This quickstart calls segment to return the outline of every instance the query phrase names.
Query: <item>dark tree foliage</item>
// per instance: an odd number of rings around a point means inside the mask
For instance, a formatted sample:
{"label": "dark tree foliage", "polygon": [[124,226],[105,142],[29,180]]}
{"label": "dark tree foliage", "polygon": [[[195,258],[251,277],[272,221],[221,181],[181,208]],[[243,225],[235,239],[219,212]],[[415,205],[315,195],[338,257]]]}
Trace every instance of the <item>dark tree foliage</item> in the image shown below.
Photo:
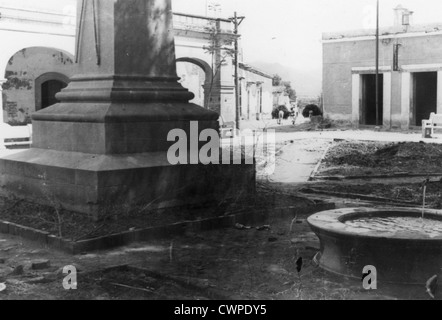
{"label": "dark tree foliage", "polygon": [[323,115],[321,110],[317,105],[311,104],[305,107],[302,113],[302,114],[304,118],[308,118],[310,115],[310,111],[313,111],[313,116],[321,116]]}
{"label": "dark tree foliage", "polygon": [[282,105],[273,110],[272,114],[272,118],[274,119],[278,119],[279,117],[279,112],[281,109],[284,113],[284,119],[288,119],[290,115],[290,111],[288,110],[286,106]]}
{"label": "dark tree foliage", "polygon": [[279,75],[275,74],[277,75],[274,75],[273,80],[273,86],[280,86],[282,81],[282,79]]}

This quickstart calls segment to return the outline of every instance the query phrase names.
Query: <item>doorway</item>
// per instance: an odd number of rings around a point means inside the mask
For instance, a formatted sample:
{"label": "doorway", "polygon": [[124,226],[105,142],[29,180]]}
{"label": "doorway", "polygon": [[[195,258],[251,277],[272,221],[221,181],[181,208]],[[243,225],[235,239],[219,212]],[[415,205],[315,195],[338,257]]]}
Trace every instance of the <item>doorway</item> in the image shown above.
{"label": "doorway", "polygon": [[437,113],[437,79],[438,77],[437,72],[419,72],[413,74],[413,92],[412,115],[412,125],[418,126],[422,126],[422,120],[428,120],[432,112]]}
{"label": "doorway", "polygon": [[56,98],[55,95],[58,93],[68,85],[64,82],[57,80],[50,80],[45,82],[44,82],[41,87],[41,109],[43,109],[55,104],[59,102]]}
{"label": "doorway", "polygon": [[[376,107],[376,74],[367,74],[361,76],[362,91],[361,108],[361,113],[360,125],[382,125],[383,121],[383,76],[381,73],[379,76],[379,109],[377,113]],[[378,113],[378,122],[377,119],[377,115]]]}
{"label": "doorway", "polygon": [[35,80],[35,110],[38,111],[53,105],[59,102],[55,97],[62,89],[66,88],[69,82],[69,78],[62,74],[56,73],[47,73],[40,76]]}

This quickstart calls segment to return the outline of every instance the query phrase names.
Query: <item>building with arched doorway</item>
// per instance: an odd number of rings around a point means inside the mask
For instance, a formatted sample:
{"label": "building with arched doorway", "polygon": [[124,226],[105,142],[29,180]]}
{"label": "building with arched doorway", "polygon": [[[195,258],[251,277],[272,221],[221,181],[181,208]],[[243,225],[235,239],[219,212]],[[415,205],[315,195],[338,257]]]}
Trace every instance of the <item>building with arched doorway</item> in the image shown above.
{"label": "building with arched doorway", "polygon": [[[32,3],[28,0],[21,0],[17,2],[2,0],[0,4],[0,38],[5,45],[0,52],[0,83],[3,89],[1,102],[3,111],[0,115],[2,121],[13,124],[29,122],[32,113],[56,102],[55,94],[67,85],[69,79],[75,72],[75,63],[76,1],[72,0],[63,0],[56,6],[49,8],[43,4]],[[229,120],[234,120],[235,115],[234,94],[233,62],[231,57],[221,58],[223,54],[222,50],[209,53],[207,49],[211,43],[220,41],[231,47],[235,37],[232,30],[232,24],[230,20],[175,13],[174,22],[177,61],[179,75],[184,86],[195,94],[194,102],[218,112]],[[31,8],[16,5],[24,2],[29,3]]]}
{"label": "building with arched doorway", "polygon": [[17,2],[2,0],[0,4],[1,17],[0,22],[0,38],[3,44],[0,54],[0,102],[3,112],[0,113],[0,121],[15,125],[29,123],[31,114],[55,102],[55,94],[67,85],[74,71],[74,46],[73,35],[75,31],[75,17],[72,12],[75,8],[74,1],[68,1],[66,5],[70,4],[72,11],[68,12],[66,6],[62,6],[59,11],[51,11],[47,8],[51,3],[42,4],[30,3],[22,7],[17,7]]}
{"label": "building with arched doorway", "polygon": [[[12,125],[23,125],[31,123],[31,114],[57,102],[56,94],[68,85],[70,77],[76,73],[75,64],[77,21],[77,7],[82,1],[70,0],[51,0],[40,2],[29,0],[0,0],[0,39],[4,45],[0,53],[0,107],[0,123],[8,123]],[[188,14],[174,13],[174,25],[177,65],[177,73],[183,86],[195,94],[194,103],[217,112],[227,121],[236,121],[236,115],[233,56],[227,54],[223,48],[233,48],[235,37],[231,21],[227,19],[213,18]],[[267,88],[271,77],[248,66],[246,70],[242,67],[241,97],[243,118],[248,119],[254,114],[259,112],[266,113],[267,97],[271,92],[271,88]]]}
{"label": "building with arched doorway", "polygon": [[56,103],[55,95],[69,84],[69,78],[74,74],[74,60],[71,54],[56,49],[41,47],[29,47],[21,50],[13,55],[8,61],[5,72],[5,80],[2,87],[4,117],[8,123],[13,124],[28,123],[33,112],[38,111]]}

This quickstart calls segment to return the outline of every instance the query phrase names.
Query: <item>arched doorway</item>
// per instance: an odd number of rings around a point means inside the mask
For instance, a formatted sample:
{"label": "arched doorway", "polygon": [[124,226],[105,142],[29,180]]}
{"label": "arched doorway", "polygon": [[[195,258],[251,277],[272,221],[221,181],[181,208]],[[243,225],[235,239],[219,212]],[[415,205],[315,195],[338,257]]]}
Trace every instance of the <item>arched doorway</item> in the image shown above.
{"label": "arched doorway", "polygon": [[49,80],[45,82],[44,82],[41,87],[41,94],[42,98],[41,109],[43,109],[55,104],[59,102],[56,98],[55,95],[67,86],[67,83],[57,80]]}
{"label": "arched doorway", "polygon": [[59,102],[56,98],[56,94],[58,93],[68,85],[69,79],[65,75],[57,73],[47,73],[42,75],[35,80],[36,106],[36,111],[46,108]]}
{"label": "arched doorway", "polygon": [[190,91],[195,94],[195,98],[191,102],[208,108],[208,106],[213,97],[211,97],[211,89],[213,86],[213,76],[212,69],[207,62],[200,59],[184,57],[177,59],[177,74],[181,79],[180,81],[182,85]]}

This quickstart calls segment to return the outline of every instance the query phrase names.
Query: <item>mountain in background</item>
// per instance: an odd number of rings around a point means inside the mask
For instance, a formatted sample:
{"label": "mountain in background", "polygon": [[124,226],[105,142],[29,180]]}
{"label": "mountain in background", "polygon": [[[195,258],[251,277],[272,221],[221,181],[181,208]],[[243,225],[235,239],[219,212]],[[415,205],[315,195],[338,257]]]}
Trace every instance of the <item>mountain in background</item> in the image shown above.
{"label": "mountain in background", "polygon": [[292,87],[296,90],[298,97],[309,97],[314,98],[318,97],[321,93],[322,89],[322,68],[312,68],[308,70],[297,69],[284,66],[278,63],[271,63],[259,61],[253,62],[248,64],[269,74],[272,75],[278,74],[282,79],[284,81],[291,81]]}

